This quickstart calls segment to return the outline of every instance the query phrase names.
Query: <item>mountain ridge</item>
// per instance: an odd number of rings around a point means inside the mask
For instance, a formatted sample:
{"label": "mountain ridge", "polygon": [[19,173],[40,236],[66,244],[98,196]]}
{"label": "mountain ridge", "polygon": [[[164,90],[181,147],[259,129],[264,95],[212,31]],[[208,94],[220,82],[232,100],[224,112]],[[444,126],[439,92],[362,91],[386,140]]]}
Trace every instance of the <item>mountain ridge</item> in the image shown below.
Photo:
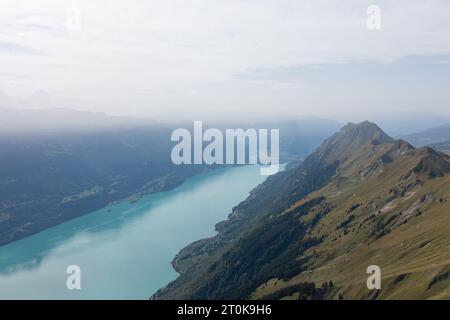
{"label": "mountain ridge", "polygon": [[[327,140],[298,166],[277,174],[256,188],[246,200],[234,208],[229,220],[217,224],[219,234],[213,238],[200,240],[182,250],[173,261],[174,268],[181,274],[179,278],[154,294],[153,299],[187,298],[192,299],[259,299],[269,296],[292,298],[304,296],[295,290],[306,283],[322,284],[331,280],[335,285],[322,298],[349,298],[434,297],[440,288],[434,285],[432,290],[428,288],[434,277],[450,268],[450,260],[441,254],[448,251],[449,234],[446,226],[433,222],[449,219],[445,214],[448,204],[449,184],[450,161],[449,157],[430,148],[416,149],[406,142],[390,138],[375,124],[364,122],[360,124],[348,124]],[[386,239],[392,237],[397,241],[410,238],[411,234],[421,240],[414,254],[420,258],[422,268],[428,268],[421,245],[432,247],[428,259],[438,265],[445,265],[443,270],[432,269],[437,275],[422,278],[420,290],[407,294],[403,288],[411,283],[405,279],[389,282],[388,288],[375,296],[365,287],[366,267],[378,261],[390,277],[399,277],[398,267],[413,280],[418,278],[414,271],[418,263],[404,258],[406,246],[391,247],[385,251],[378,249],[387,246]],[[423,227],[434,231],[422,235],[415,229],[425,223],[423,218],[432,219]],[[352,256],[356,263],[350,264],[345,256]],[[440,286],[450,280],[440,277]],[[442,239],[438,241],[429,240],[439,235]],[[287,296],[280,296],[279,292],[290,292]],[[404,230],[414,229],[410,234]],[[400,263],[392,259],[397,256]],[[376,254],[368,254],[367,250]]]}

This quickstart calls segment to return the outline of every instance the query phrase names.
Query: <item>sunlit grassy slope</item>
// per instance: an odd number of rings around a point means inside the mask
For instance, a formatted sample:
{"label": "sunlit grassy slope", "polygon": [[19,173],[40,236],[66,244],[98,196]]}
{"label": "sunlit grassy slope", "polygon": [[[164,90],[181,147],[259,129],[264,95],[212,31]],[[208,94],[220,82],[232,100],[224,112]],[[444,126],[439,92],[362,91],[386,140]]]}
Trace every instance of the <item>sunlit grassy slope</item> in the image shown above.
{"label": "sunlit grassy slope", "polygon": [[[247,298],[260,299],[265,298],[288,299],[296,298],[357,299],[450,299],[450,157],[429,148],[416,149],[406,142],[390,138],[374,124],[365,122],[360,124],[350,124],[331,137],[299,166],[273,177],[256,189],[248,199],[235,208],[229,220],[218,225],[219,233],[216,237],[200,241],[184,249],[174,260],[174,265],[181,273],[181,277],[156,294],[154,298]],[[381,267],[382,282],[381,290],[369,290],[366,285],[367,269],[371,264]],[[321,287],[331,281],[332,285]]]}
{"label": "sunlit grassy slope", "polygon": [[[355,159],[356,163],[343,170],[340,175],[321,190],[309,194],[306,198],[292,206],[291,210],[312,198],[323,196],[333,209],[312,229],[309,236],[313,238],[325,238],[323,242],[307,251],[305,255],[311,257],[307,270],[287,281],[272,280],[256,289],[253,298],[258,298],[289,285],[307,281],[318,283],[333,280],[335,288],[331,297],[341,295],[345,298],[371,298],[375,293],[366,288],[366,270],[369,265],[378,265],[382,272],[382,290],[377,294],[377,298],[386,299],[450,299],[450,204],[448,200],[450,193],[450,175],[430,177],[430,173],[434,170],[439,171],[448,165],[435,160],[440,156],[428,149],[416,150],[410,148],[406,143],[380,145],[376,150],[367,145]],[[317,207],[299,220],[312,220],[322,207]],[[377,160],[388,152],[396,154],[389,163]],[[422,166],[425,161],[430,167]],[[369,155],[365,160],[363,155]]]}

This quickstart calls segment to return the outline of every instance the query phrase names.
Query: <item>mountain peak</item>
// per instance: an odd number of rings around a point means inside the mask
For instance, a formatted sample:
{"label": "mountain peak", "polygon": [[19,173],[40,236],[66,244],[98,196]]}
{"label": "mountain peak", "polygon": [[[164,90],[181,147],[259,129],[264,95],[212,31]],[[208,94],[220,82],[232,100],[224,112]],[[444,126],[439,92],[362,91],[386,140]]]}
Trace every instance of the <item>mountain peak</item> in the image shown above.
{"label": "mountain peak", "polygon": [[349,123],[342,128],[340,132],[341,135],[346,135],[359,140],[362,144],[371,142],[386,143],[392,142],[395,140],[390,137],[379,127],[375,124],[368,121],[364,121],[360,123]]}
{"label": "mountain peak", "polygon": [[386,134],[376,125],[368,121],[363,121],[365,122],[354,124],[356,123],[350,123],[345,126],[339,131],[325,141],[318,149],[316,155],[321,159],[325,160],[326,163],[332,163],[335,161],[340,161],[356,154],[364,154],[363,148],[389,143],[393,143],[395,140]]}

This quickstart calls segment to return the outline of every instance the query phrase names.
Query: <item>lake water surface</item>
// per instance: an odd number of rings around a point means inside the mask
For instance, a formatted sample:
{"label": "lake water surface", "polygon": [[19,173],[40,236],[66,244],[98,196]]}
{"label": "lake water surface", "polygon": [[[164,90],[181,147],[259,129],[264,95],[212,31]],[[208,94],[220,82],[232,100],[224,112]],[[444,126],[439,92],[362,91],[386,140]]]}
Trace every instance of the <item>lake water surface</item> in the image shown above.
{"label": "lake water surface", "polygon": [[[232,208],[247,197],[250,190],[267,178],[260,175],[258,166],[245,166],[220,169],[188,179],[184,184],[173,190],[146,196],[136,203],[122,202],[88,214],[0,248],[0,299],[147,299],[157,290],[176,278],[177,274],[171,266],[171,261],[180,249],[192,242],[215,234],[214,226],[217,222],[226,219]],[[66,285],[66,270],[69,265],[78,265],[81,269],[81,290],[67,290]]]}

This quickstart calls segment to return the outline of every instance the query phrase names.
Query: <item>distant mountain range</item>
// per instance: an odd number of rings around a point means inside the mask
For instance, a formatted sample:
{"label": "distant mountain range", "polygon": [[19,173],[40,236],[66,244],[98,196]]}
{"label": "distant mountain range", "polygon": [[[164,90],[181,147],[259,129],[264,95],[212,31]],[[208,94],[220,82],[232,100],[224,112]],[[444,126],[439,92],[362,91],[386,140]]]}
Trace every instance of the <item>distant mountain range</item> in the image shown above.
{"label": "distant mountain range", "polygon": [[412,144],[417,147],[425,146],[429,146],[436,150],[450,155],[450,124],[446,124],[441,126],[433,127],[426,130],[420,132],[402,136],[401,137]]}
{"label": "distant mountain range", "polygon": [[19,97],[9,95],[4,92],[0,90],[0,110],[5,109],[26,110],[49,109],[76,109],[82,107],[86,107],[89,105],[86,101],[74,99],[62,98],[55,96],[50,93],[43,90],[39,90],[34,92],[27,96]]}
{"label": "distant mountain range", "polygon": [[[233,209],[228,220],[217,224],[218,234],[211,238],[197,241],[182,250],[173,261],[173,265],[180,274],[179,278],[157,292],[152,299],[420,299],[450,299],[450,273],[450,157],[428,147],[416,148],[404,141],[391,138],[373,123],[364,122],[359,124],[349,124],[328,139],[301,163],[271,177],[251,192],[248,198]],[[366,285],[367,268],[372,265],[380,266],[382,281],[381,290],[369,290]]]}
{"label": "distant mountain range", "polygon": [[417,147],[428,145],[445,142],[450,141],[450,124],[434,127],[420,132],[401,136],[401,138],[409,142]]}
{"label": "distant mountain range", "polygon": [[434,149],[447,154],[450,155],[450,141],[447,141],[438,143],[430,144],[430,148],[431,147]]}

